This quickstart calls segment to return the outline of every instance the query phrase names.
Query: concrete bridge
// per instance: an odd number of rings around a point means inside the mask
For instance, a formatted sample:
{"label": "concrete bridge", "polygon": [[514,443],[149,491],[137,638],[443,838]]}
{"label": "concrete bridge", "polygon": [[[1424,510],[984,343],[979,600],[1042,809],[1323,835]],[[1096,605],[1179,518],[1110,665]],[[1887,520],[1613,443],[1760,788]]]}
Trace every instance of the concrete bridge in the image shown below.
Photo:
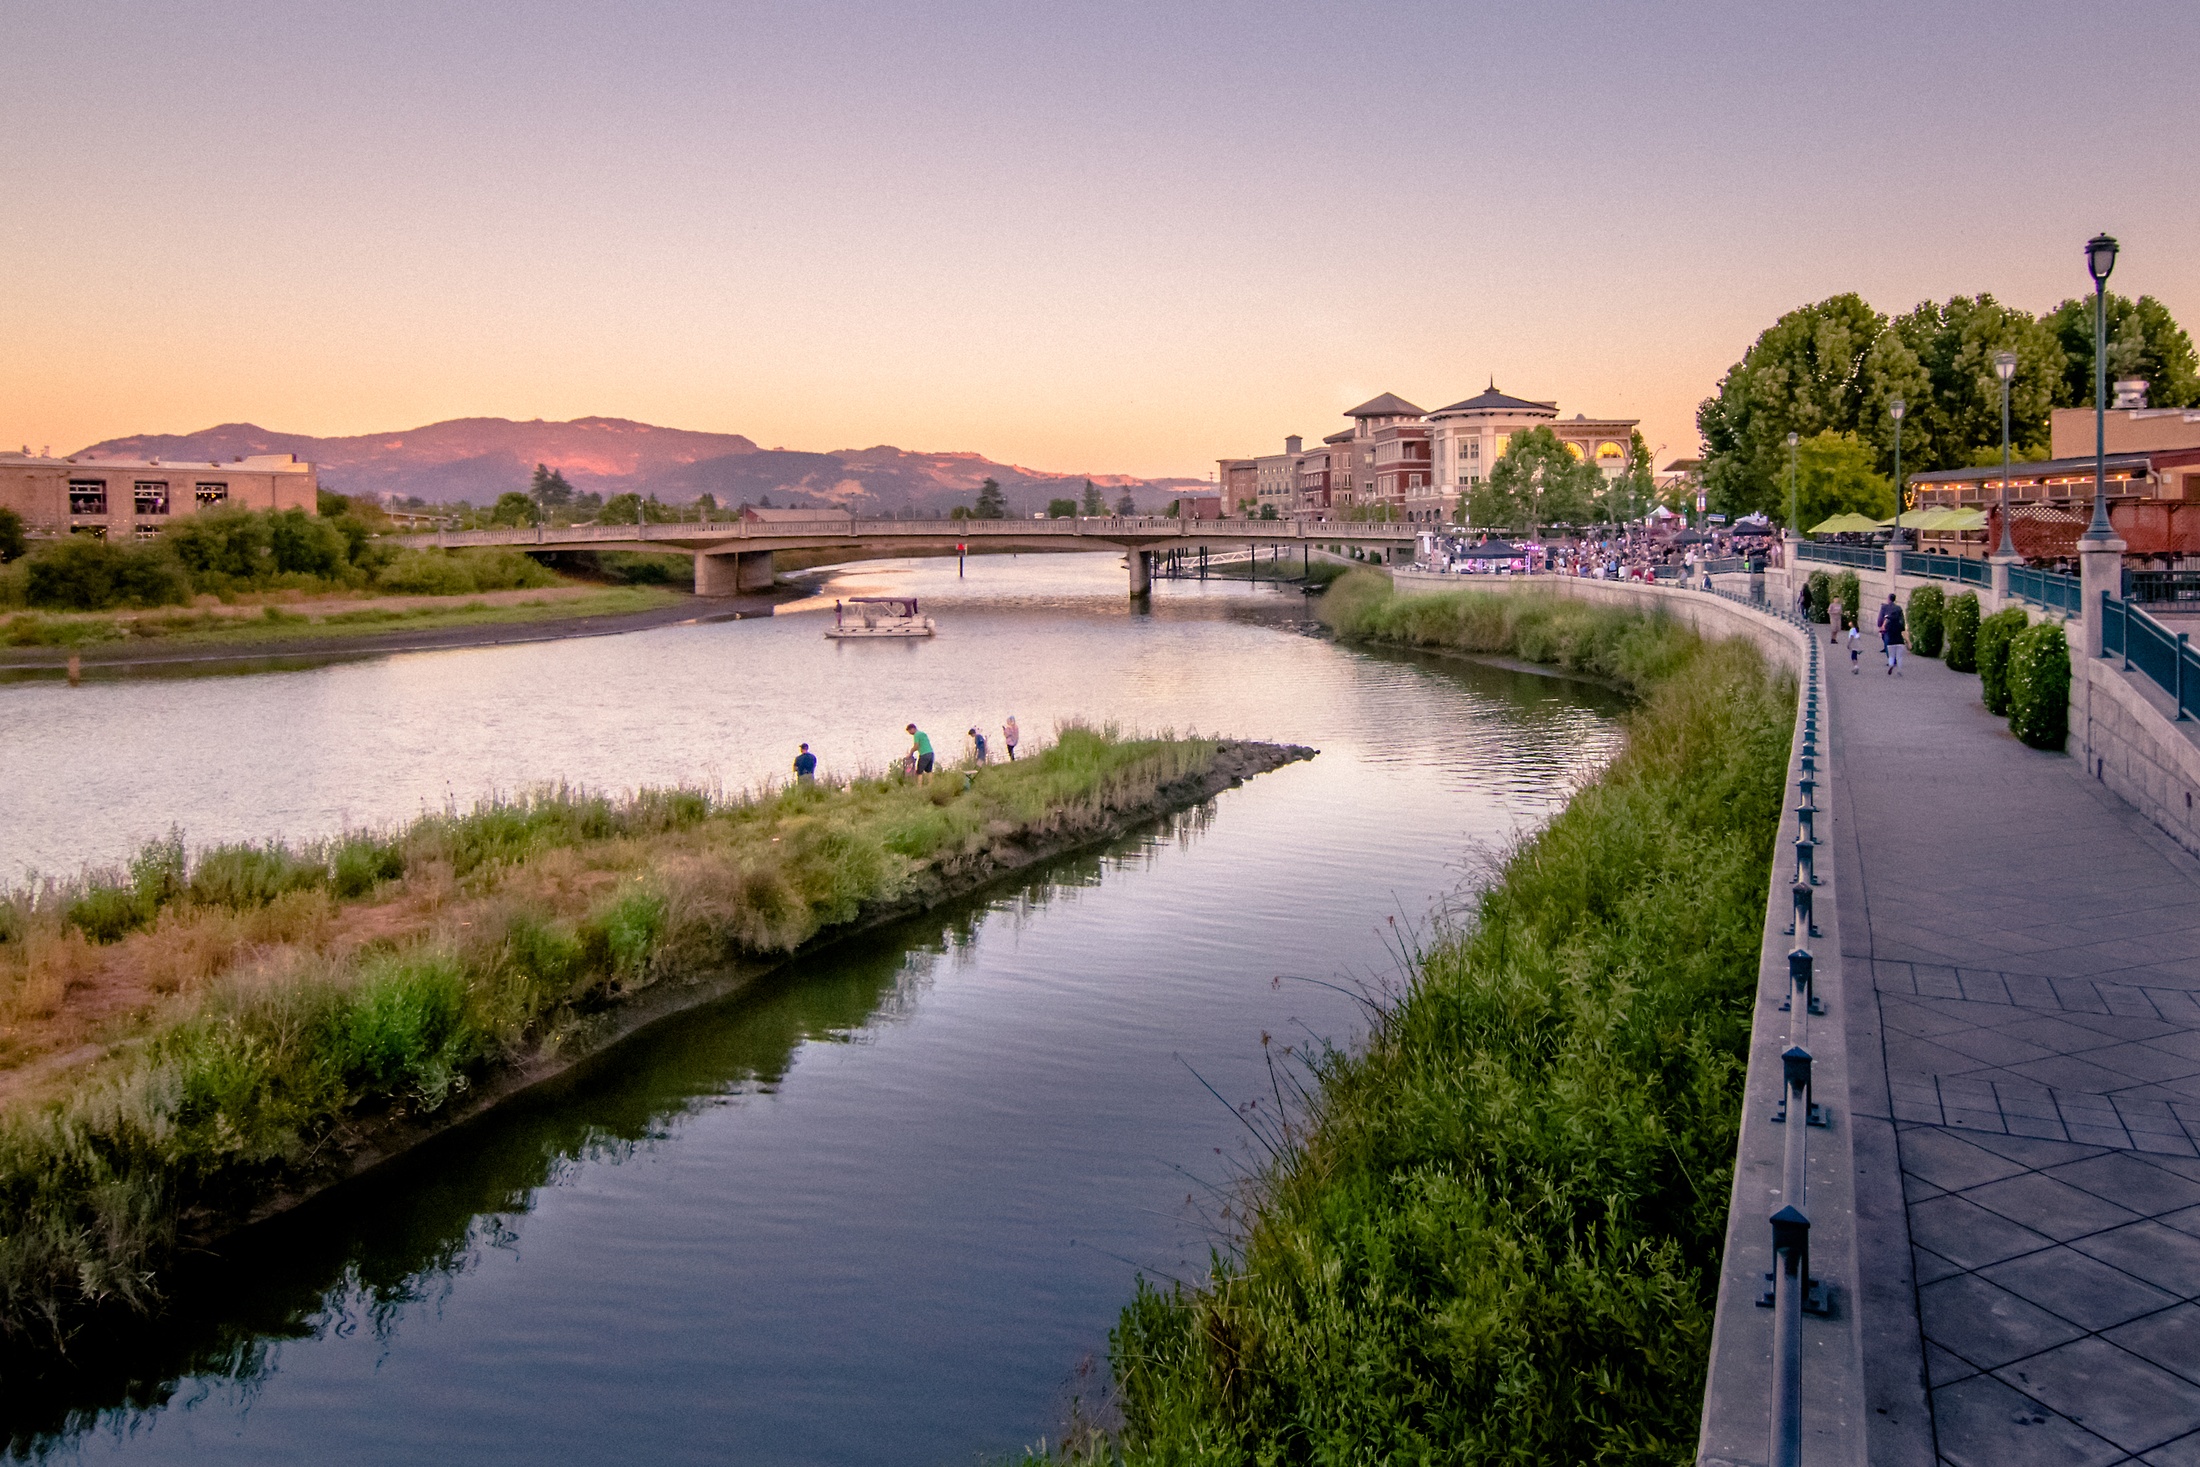
{"label": "concrete bridge", "polygon": [[1358,548],[1387,563],[1410,556],[1415,534],[1412,525],[1303,520],[1195,520],[1155,516],[1088,517],[1039,520],[919,520],[865,519],[823,514],[812,520],[728,520],[625,525],[533,526],[398,537],[410,547],[507,547],[525,550],[600,550],[687,553],[694,557],[696,594],[717,597],[770,587],[776,551],[836,549],[914,553],[968,547],[971,551],[1122,549],[1128,566],[1130,596],[1139,597],[1149,592],[1155,555],[1171,550],[1204,546],[1249,547],[1337,545]]}

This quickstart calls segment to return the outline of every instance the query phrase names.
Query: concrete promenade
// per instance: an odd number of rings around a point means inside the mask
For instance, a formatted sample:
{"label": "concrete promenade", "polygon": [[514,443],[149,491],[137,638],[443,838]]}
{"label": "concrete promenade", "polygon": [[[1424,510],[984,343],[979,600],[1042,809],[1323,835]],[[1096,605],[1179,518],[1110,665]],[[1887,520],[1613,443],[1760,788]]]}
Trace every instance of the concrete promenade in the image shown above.
{"label": "concrete promenade", "polygon": [[[2200,1463],[2200,862],[2082,772],[2078,760],[2024,749],[1980,703],[1978,679],[1921,658],[1890,679],[1868,644],[1859,677],[1828,647],[1836,866],[1845,874],[1839,934],[1850,994],[1873,996],[1900,1164],[1935,1452],[1958,1467]],[[1899,1246],[1860,1260],[1866,1269],[1900,1271]]]}

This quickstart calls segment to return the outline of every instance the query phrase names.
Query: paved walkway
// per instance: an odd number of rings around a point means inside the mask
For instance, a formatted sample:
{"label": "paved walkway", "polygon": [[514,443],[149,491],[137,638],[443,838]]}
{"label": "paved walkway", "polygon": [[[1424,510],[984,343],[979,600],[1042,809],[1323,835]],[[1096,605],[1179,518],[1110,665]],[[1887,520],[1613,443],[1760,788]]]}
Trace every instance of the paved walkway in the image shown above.
{"label": "paved walkway", "polygon": [[1846,812],[1841,937],[1852,995],[1870,978],[1878,1006],[1891,1113],[1896,1123],[1935,1441],[1941,1461],[1968,1467],[2200,1464],[2200,986],[2200,865],[2064,757],[2026,750],[1979,703],[1977,679],[1920,658],[1889,679],[1867,650],[1859,677],[1830,657],[1831,755]]}

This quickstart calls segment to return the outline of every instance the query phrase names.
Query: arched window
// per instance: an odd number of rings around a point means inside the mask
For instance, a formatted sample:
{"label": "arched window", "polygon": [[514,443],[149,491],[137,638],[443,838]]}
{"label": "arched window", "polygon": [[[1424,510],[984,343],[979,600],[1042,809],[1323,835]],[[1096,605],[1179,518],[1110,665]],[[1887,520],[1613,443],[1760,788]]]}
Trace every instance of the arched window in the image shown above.
{"label": "arched window", "polygon": [[1586,452],[1580,443],[1570,440],[1565,440],[1565,447],[1571,457],[1578,461],[1585,459]]}
{"label": "arched window", "polygon": [[1596,457],[1600,462],[1621,460],[1625,457],[1625,451],[1620,444],[1610,441],[1606,441],[1599,444],[1596,453]]}

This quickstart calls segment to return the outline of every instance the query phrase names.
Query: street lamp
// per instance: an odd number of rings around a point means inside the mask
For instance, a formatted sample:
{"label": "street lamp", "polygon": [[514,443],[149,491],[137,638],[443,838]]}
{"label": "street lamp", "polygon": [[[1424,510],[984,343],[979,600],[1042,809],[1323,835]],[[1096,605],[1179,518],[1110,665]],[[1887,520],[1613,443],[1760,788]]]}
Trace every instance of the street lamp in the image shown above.
{"label": "street lamp", "polygon": [[1906,401],[1898,396],[1891,399],[1888,406],[1894,425],[1894,484],[1897,500],[1897,510],[1891,543],[1898,549],[1904,545],[1902,518],[1905,508],[1905,500],[1901,470],[1901,425],[1906,413]]}
{"label": "street lamp", "polygon": [[2118,251],[2117,240],[2103,233],[2088,241],[2086,247],[2087,269],[2095,285],[2096,301],[2095,366],[2096,388],[2096,474],[2093,518],[2082,538],[2088,541],[2103,542],[2114,539],[2114,531],[2107,512],[2105,489],[2105,411],[2106,389],[2105,352],[2105,285],[2113,269]]}
{"label": "street lamp", "polygon": [[1790,535],[1799,555],[1801,531],[1799,520],[1797,493],[1797,452],[1799,441],[1799,433],[1791,430],[1785,438],[1790,451]]}
{"label": "street lamp", "polygon": [[1994,367],[2001,384],[2002,474],[2000,493],[2001,537],[1997,554],[2006,557],[2015,557],[2010,513],[2010,402],[2011,384],[2017,365],[2017,358],[2013,352],[2001,351],[1994,356]]}

